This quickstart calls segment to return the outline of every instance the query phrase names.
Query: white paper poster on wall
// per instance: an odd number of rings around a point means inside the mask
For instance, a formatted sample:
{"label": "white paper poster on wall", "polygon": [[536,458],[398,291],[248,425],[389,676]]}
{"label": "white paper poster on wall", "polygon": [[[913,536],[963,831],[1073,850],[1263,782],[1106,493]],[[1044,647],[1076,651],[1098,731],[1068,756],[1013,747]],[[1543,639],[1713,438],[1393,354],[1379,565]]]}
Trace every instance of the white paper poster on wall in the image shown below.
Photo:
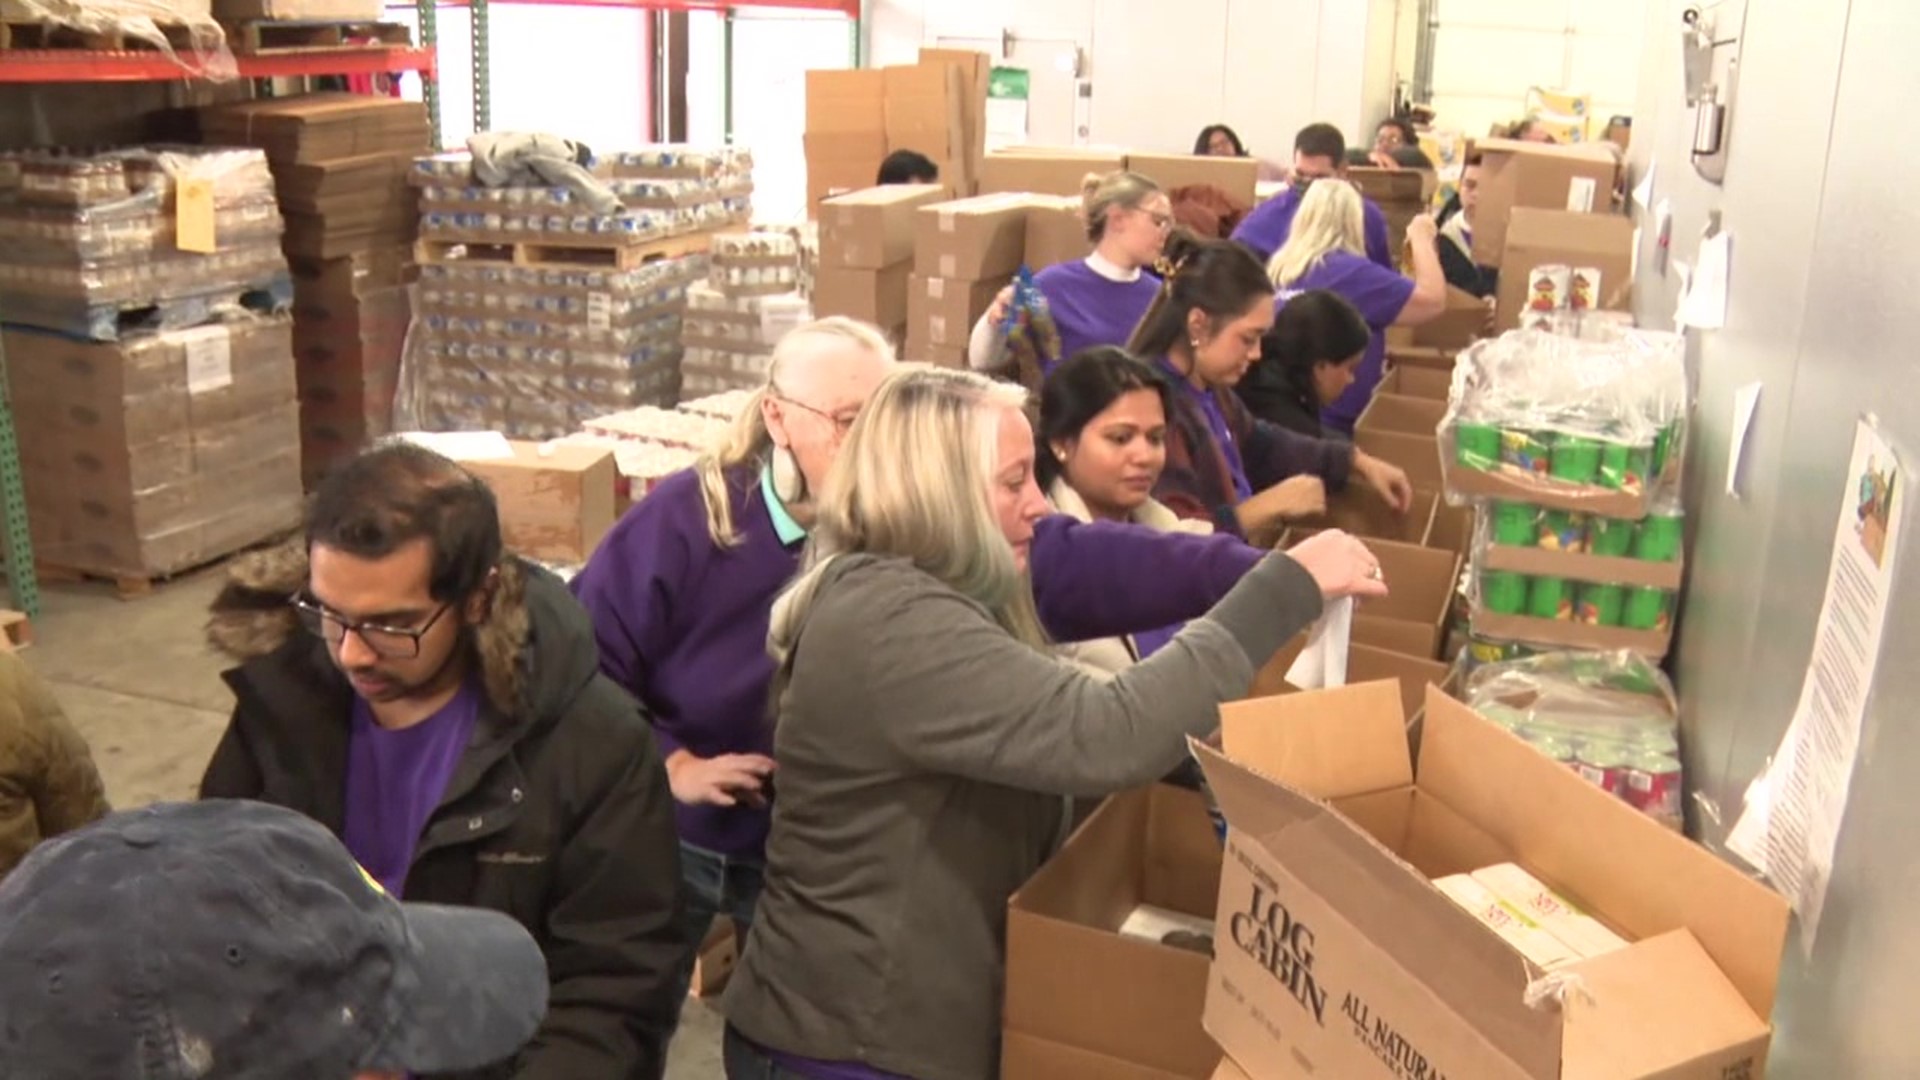
{"label": "white paper poster on wall", "polygon": [[987,118],[985,144],[987,151],[1027,142],[1030,118],[1031,76],[1027,69],[995,66],[991,70],[988,86]]}
{"label": "white paper poster on wall", "polygon": [[1728,848],[1762,872],[1788,899],[1801,920],[1803,949],[1810,953],[1817,932],[1876,669],[1902,531],[1908,479],[1896,453],[1869,420],[1859,422],[1839,511],[1825,597],[1816,628],[1811,659],[1791,723],[1773,759],[1747,791],[1745,808],[1728,838]]}

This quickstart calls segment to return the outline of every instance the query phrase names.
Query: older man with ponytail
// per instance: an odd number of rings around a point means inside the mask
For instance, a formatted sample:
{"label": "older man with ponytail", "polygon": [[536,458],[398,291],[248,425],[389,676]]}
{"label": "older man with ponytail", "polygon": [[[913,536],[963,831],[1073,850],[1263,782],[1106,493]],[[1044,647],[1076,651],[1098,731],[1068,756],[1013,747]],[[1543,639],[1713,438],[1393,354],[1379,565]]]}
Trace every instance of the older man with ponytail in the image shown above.
{"label": "older man with ponytail", "polygon": [[[699,932],[718,914],[749,925],[759,893],[777,766],[771,755],[769,612],[796,571],[824,481],[857,414],[894,364],[891,349],[873,327],[834,317],[798,328],[778,343],[767,378],[727,440],[688,470],[667,478],[613,528],[573,586],[593,617],[603,670],[642,701],[653,719],[676,801],[689,929]],[[1036,525],[1031,557],[1035,602],[1046,629],[1056,641],[1082,641],[1150,630],[1200,616],[1258,562],[1263,553],[1231,538],[1181,536],[1105,523],[1085,524],[1052,515]]]}

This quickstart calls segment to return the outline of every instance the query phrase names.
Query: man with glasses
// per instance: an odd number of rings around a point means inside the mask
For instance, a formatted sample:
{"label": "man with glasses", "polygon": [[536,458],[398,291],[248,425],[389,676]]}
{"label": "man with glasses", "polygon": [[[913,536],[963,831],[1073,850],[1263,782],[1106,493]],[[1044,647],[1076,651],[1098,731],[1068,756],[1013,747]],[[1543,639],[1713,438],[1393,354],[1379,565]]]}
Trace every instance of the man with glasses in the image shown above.
{"label": "man with glasses", "polygon": [[[1347,168],[1347,149],[1342,132],[1331,124],[1315,123],[1300,130],[1296,137],[1289,189],[1255,208],[1237,227],[1231,237],[1251,249],[1265,263],[1285,244],[1302,198],[1314,180],[1343,177]],[[1390,269],[1396,268],[1385,214],[1372,200],[1364,200],[1366,255],[1374,263]]]}
{"label": "man with glasses", "polygon": [[323,481],[309,505],[303,544],[236,563],[208,625],[214,643],[243,661],[225,676],[237,699],[233,719],[202,781],[202,797],[256,799],[297,810],[327,826],[390,893],[403,899],[495,909],[521,922],[544,948],[551,977],[551,1008],[541,1029],[515,1064],[464,1078],[660,1077],[679,1003],[675,979],[691,948],[679,920],[679,865],[666,775],[648,724],[633,700],[598,672],[593,630],[585,613],[555,577],[505,552],[494,498],[486,485],[440,455],[405,443],[369,450]]}

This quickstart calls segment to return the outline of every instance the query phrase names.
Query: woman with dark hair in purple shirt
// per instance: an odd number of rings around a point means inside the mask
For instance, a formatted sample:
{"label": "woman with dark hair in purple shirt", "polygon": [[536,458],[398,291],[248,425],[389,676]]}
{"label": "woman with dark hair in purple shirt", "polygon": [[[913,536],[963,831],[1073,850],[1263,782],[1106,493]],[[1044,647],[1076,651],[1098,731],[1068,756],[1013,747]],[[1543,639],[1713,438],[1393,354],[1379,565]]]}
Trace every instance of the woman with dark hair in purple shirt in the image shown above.
{"label": "woman with dark hair in purple shirt", "polygon": [[[1149,272],[1160,256],[1173,224],[1171,202],[1155,181],[1133,172],[1120,171],[1087,177],[1083,186],[1083,214],[1093,251],[1083,259],[1050,266],[1036,274],[1035,283],[1046,298],[1061,337],[1060,360],[1099,345],[1123,346],[1158,292],[1159,279]],[[974,328],[969,347],[970,364],[978,371],[993,366],[1011,293],[1004,290]]]}
{"label": "woman with dark hair in purple shirt", "polygon": [[[751,921],[762,884],[764,848],[778,772],[772,753],[769,689],[774,667],[767,651],[768,618],[776,597],[794,575],[814,512],[814,500],[855,418],[893,363],[892,351],[876,329],[836,317],[800,327],[782,339],[770,361],[768,382],[751,398],[729,438],[690,469],[663,479],[604,539],[572,587],[593,618],[602,669],[648,707],[667,766],[681,842],[687,931],[697,941],[717,915],[731,916],[743,931]],[[1180,536],[1106,523],[1082,524],[1054,515],[1038,523],[1030,556],[1036,601],[1048,633],[1059,641],[1082,641],[1148,630],[1197,617],[1228,591],[1263,553],[1232,538]]]}

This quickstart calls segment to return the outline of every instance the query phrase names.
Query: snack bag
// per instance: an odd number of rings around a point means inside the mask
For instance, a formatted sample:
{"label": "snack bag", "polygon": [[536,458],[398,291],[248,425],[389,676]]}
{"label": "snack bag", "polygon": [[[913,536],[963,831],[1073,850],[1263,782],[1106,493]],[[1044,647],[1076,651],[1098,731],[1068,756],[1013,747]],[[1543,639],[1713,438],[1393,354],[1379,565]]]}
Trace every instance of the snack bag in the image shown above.
{"label": "snack bag", "polygon": [[1024,265],[1019,268],[1013,283],[1013,296],[1002,326],[1002,345],[993,367],[996,372],[1020,382],[1037,395],[1046,376],[1061,359],[1062,346],[1059,331],[1044,295],[1038,287],[1031,269]]}

